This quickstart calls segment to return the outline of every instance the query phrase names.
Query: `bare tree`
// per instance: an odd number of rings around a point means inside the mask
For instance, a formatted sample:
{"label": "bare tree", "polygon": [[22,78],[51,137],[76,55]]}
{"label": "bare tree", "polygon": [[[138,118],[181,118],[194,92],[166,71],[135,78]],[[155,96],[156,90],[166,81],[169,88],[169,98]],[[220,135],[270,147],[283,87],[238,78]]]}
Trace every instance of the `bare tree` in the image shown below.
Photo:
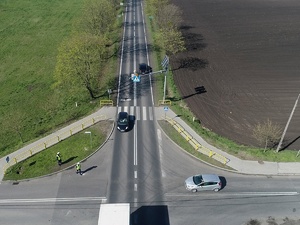
{"label": "bare tree", "polygon": [[259,123],[254,127],[253,131],[253,135],[256,140],[262,145],[264,145],[264,151],[266,151],[268,147],[274,147],[274,146],[279,140],[281,136],[282,130],[279,125],[272,123],[272,121],[268,119],[263,123]]}
{"label": "bare tree", "polygon": [[164,29],[173,28],[178,28],[180,25],[182,21],[182,12],[180,9],[180,8],[173,4],[168,4],[162,7],[157,10],[157,23],[159,27]]}

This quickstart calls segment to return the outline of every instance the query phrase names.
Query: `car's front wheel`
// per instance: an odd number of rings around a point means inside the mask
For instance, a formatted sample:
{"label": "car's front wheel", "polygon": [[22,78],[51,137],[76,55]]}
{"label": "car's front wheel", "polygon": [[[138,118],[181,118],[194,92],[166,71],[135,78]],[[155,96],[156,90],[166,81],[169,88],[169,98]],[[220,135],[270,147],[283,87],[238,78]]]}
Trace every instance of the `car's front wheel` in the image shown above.
{"label": "car's front wheel", "polygon": [[191,190],[193,193],[197,192],[197,189],[193,189]]}
{"label": "car's front wheel", "polygon": [[218,188],[215,188],[213,191],[217,192],[221,189]]}

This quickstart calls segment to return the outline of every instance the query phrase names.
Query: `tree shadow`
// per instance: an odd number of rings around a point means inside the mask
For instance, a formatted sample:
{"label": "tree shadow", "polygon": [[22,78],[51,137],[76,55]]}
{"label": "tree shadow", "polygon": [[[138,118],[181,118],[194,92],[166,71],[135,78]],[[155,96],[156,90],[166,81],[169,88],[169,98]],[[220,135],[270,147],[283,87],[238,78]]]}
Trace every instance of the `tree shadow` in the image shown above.
{"label": "tree shadow", "polygon": [[187,69],[193,71],[197,71],[197,70],[206,68],[208,64],[208,61],[204,59],[196,58],[198,57],[185,57],[187,58],[182,58],[177,60],[177,64],[180,65],[176,68],[172,69],[172,71],[175,71],[181,69]]}
{"label": "tree shadow", "polygon": [[204,86],[200,86],[195,88],[195,93],[185,96],[182,97],[182,99],[185,99],[190,97],[196,95],[208,92],[206,91]]}
{"label": "tree shadow", "polygon": [[200,34],[189,32],[187,31],[194,27],[188,26],[181,26],[180,29],[182,33],[185,43],[185,47],[187,52],[196,51],[200,51],[207,47],[207,45],[208,44],[204,43],[204,39],[202,35]]}

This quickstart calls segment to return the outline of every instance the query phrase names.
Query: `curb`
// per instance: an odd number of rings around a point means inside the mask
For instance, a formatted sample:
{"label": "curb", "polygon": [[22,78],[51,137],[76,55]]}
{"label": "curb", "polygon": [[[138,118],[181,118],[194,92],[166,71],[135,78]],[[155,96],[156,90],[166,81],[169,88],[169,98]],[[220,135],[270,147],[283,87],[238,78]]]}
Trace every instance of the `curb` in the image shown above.
{"label": "curb", "polygon": [[[38,179],[47,177],[55,175],[59,173],[70,169],[74,167],[75,167],[76,163],[65,168],[49,174],[37,177],[24,179],[20,180],[12,180],[0,181],[0,185],[2,183],[14,183],[27,182],[32,180],[36,180]],[[85,158],[78,162],[83,162],[85,161],[99,151],[107,142],[111,136],[115,128],[115,122],[113,122],[111,130],[105,141],[92,153]]]}

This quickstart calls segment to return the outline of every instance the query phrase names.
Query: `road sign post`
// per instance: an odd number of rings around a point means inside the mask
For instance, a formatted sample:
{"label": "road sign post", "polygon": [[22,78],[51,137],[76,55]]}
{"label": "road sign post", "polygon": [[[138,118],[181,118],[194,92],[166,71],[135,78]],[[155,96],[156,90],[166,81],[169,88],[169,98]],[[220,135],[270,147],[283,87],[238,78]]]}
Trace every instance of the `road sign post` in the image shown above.
{"label": "road sign post", "polygon": [[161,64],[164,69],[165,76],[164,79],[164,91],[163,102],[165,102],[166,90],[166,78],[168,70],[169,60],[169,58],[166,54],[162,62],[161,63]]}
{"label": "road sign post", "polygon": [[165,116],[165,120],[166,118],[166,113],[168,110],[168,106],[165,106],[164,108]]}
{"label": "road sign post", "polygon": [[109,101],[110,99],[110,95],[112,92],[112,90],[110,89],[107,90],[109,97]]}

